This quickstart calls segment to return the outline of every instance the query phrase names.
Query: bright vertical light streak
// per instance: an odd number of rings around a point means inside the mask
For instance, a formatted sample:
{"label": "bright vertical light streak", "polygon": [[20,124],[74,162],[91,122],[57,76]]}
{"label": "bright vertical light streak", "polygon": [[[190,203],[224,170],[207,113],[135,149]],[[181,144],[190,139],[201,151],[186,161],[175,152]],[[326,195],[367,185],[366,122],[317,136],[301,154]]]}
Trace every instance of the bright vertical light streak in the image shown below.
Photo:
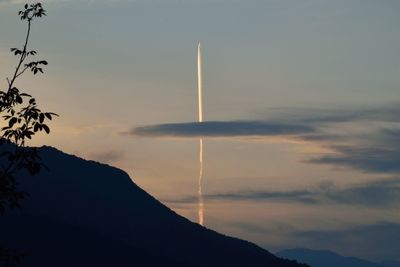
{"label": "bright vertical light streak", "polygon": [[201,45],[199,42],[198,47],[198,103],[199,115],[198,113],[199,118],[199,122],[202,122],[203,120],[202,101],[202,58]]}
{"label": "bright vertical light streak", "polygon": [[[203,200],[202,187],[203,165],[203,140],[204,139],[200,138],[199,143],[199,162],[200,166],[198,184],[198,223],[201,225],[205,224],[204,223],[204,217],[203,208],[204,204]],[[198,115],[199,122],[200,124],[203,120],[202,101],[202,60],[201,45],[199,42],[198,47]]]}

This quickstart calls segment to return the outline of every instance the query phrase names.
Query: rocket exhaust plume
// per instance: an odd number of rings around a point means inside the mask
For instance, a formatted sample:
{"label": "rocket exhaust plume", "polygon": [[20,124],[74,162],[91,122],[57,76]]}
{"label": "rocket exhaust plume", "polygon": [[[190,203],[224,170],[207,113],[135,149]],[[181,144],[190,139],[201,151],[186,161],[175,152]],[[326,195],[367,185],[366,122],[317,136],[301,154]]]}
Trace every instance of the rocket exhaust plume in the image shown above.
{"label": "rocket exhaust plume", "polygon": [[[202,189],[203,164],[203,140],[204,139],[200,138],[199,143],[199,162],[200,166],[198,182],[198,223],[203,226],[204,222],[203,206],[204,206],[203,200]],[[202,101],[202,60],[201,45],[199,42],[198,47],[198,119],[200,124],[203,120]]]}
{"label": "rocket exhaust plume", "polygon": [[201,122],[203,121],[202,102],[202,56],[201,49],[201,45],[199,42],[198,47],[198,107],[199,115],[198,113],[199,118],[199,122]]}

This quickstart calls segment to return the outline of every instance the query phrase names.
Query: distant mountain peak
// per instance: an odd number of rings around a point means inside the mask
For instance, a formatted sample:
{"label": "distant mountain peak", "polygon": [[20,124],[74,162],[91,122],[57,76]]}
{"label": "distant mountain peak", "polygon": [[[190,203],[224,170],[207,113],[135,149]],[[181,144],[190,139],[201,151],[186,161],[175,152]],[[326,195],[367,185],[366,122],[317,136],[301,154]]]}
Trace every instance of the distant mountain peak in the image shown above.
{"label": "distant mountain peak", "polygon": [[365,260],[353,257],[349,257],[343,256],[337,253],[327,250],[315,250],[304,248],[296,248],[292,249],[288,249],[280,251],[276,255],[283,258],[295,260],[306,263],[312,267],[390,267]]}

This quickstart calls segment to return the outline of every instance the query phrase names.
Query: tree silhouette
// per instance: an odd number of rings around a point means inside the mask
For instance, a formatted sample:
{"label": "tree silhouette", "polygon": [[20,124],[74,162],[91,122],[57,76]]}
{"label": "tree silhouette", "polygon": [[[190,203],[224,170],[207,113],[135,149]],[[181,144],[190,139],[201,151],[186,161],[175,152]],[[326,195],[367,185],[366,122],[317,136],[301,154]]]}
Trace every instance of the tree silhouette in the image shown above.
{"label": "tree silhouette", "polygon": [[[21,89],[16,87],[16,80],[27,71],[31,71],[35,75],[39,73],[43,73],[43,66],[49,64],[44,60],[29,60],[38,53],[34,50],[29,50],[28,47],[31,30],[32,22],[36,19],[46,16],[46,12],[43,8],[41,3],[25,4],[23,10],[19,11],[17,16],[28,25],[24,42],[22,49],[11,47],[11,51],[18,59],[13,75],[7,79],[7,85],[6,90],[0,92],[0,113],[1,117],[0,122],[1,127],[0,136],[0,215],[2,215],[9,209],[19,207],[20,201],[28,194],[17,189],[17,179],[19,174],[23,171],[27,171],[30,175],[34,175],[38,173],[44,165],[41,162],[36,148],[26,147],[26,143],[27,139],[31,139],[38,132],[43,131],[50,134],[50,129],[46,122],[58,114],[50,112],[42,112],[38,107],[37,102],[33,96],[23,92]],[[20,255],[11,250],[5,249],[0,247],[0,262],[5,266],[9,266],[11,262],[19,259]]]}

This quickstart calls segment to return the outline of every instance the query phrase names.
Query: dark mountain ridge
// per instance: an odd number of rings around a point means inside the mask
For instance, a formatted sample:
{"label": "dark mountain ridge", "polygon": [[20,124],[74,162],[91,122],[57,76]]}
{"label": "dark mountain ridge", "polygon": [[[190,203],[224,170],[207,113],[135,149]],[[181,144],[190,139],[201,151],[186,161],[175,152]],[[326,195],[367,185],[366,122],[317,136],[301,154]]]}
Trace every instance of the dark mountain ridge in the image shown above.
{"label": "dark mountain ridge", "polygon": [[291,267],[306,266],[290,260],[284,260],[249,242],[226,236],[205,228],[178,215],[134,184],[128,175],[121,170],[98,162],[84,160],[49,147],[42,147],[39,154],[50,171],[43,170],[38,176],[31,177],[27,175],[19,180],[20,189],[29,193],[29,197],[22,202],[22,209],[9,211],[0,220],[0,245],[27,253],[20,266],[62,267],[67,266],[209,266],[252,266]]}
{"label": "dark mountain ridge", "polygon": [[384,261],[383,261],[380,263],[386,267],[400,267],[400,261],[392,260],[386,260]]}
{"label": "dark mountain ridge", "polygon": [[288,249],[279,252],[275,254],[280,257],[288,259],[297,260],[308,264],[312,267],[364,267],[388,267],[391,265],[382,263],[380,264],[357,258],[353,257],[349,257],[340,255],[331,251],[325,250],[314,250],[303,248],[297,248],[293,249]]}

